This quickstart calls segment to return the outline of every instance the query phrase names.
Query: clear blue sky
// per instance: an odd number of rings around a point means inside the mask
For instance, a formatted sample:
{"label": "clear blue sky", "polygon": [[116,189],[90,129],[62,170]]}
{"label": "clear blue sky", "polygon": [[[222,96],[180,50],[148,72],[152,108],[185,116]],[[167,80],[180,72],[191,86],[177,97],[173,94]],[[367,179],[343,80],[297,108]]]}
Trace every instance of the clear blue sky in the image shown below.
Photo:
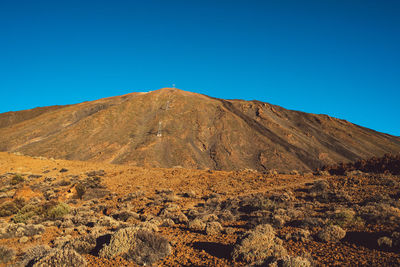
{"label": "clear blue sky", "polygon": [[89,1],[0,0],[0,113],[49,105],[74,103],[138,91],[154,90],[174,84],[180,89],[202,93],[221,98],[255,99],[302,111],[327,114],[400,137],[400,1],[341,0],[289,1],[284,0],[268,1],[203,0]]}

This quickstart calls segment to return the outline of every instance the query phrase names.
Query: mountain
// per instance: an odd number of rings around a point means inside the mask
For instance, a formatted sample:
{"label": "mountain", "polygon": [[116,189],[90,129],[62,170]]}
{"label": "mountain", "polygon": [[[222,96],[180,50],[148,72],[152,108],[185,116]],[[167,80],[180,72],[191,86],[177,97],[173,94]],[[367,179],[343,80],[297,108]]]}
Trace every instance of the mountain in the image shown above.
{"label": "mountain", "polygon": [[297,170],[311,170],[325,165],[356,160],[400,152],[400,138],[385,134],[325,115],[319,115],[290,110],[274,105],[258,101],[228,100],[214,98],[173,88],[165,88],[147,93],[134,93],[66,106],[54,106],[0,114],[0,151],[19,152],[27,155],[134,165],[148,167],[176,167],[225,170],[253,169],[260,170],[276,169],[284,171]]}

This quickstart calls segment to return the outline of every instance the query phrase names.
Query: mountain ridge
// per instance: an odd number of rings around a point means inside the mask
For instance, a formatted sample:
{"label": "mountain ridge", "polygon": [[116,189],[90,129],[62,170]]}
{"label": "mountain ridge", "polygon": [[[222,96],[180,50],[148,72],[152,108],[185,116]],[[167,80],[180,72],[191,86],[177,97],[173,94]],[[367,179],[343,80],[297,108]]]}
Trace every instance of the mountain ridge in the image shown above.
{"label": "mountain ridge", "polygon": [[172,88],[164,88],[154,91],[133,93],[70,105],[43,107],[37,109],[13,112],[14,120],[6,113],[0,114],[0,151],[18,152],[33,156],[41,156],[77,160],[86,160],[151,167],[175,167],[227,170],[252,169],[260,170],[275,169],[286,171],[295,169],[304,171],[339,162],[347,162],[392,153],[400,152],[400,138],[373,130],[322,114],[314,114],[291,110],[256,100],[247,101],[238,99],[226,100]]}

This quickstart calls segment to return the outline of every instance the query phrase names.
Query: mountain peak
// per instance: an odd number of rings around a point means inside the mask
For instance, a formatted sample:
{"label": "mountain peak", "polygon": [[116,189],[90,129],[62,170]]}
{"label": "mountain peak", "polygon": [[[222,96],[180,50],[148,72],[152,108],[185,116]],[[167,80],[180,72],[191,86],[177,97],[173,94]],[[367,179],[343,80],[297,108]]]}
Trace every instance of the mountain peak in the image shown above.
{"label": "mountain peak", "polygon": [[146,93],[136,93],[61,107],[22,111],[11,114],[0,114],[0,151],[20,152],[27,155],[128,164],[149,167],[175,167],[228,170],[253,169],[261,170],[278,169],[286,171],[297,170],[309,170],[333,163],[346,162],[391,153],[400,152],[400,138],[384,134],[326,116],[293,111],[257,101],[238,101],[213,98],[203,95],[168,87]]}

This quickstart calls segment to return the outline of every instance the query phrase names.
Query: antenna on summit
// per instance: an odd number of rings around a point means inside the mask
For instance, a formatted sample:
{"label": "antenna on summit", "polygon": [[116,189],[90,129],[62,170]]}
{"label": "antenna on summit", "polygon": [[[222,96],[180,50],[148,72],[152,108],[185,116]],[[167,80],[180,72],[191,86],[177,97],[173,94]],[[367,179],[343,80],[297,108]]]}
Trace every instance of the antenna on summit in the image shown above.
{"label": "antenna on summit", "polygon": [[159,122],[158,128],[157,137],[162,137],[162,123],[163,122],[159,121]]}

